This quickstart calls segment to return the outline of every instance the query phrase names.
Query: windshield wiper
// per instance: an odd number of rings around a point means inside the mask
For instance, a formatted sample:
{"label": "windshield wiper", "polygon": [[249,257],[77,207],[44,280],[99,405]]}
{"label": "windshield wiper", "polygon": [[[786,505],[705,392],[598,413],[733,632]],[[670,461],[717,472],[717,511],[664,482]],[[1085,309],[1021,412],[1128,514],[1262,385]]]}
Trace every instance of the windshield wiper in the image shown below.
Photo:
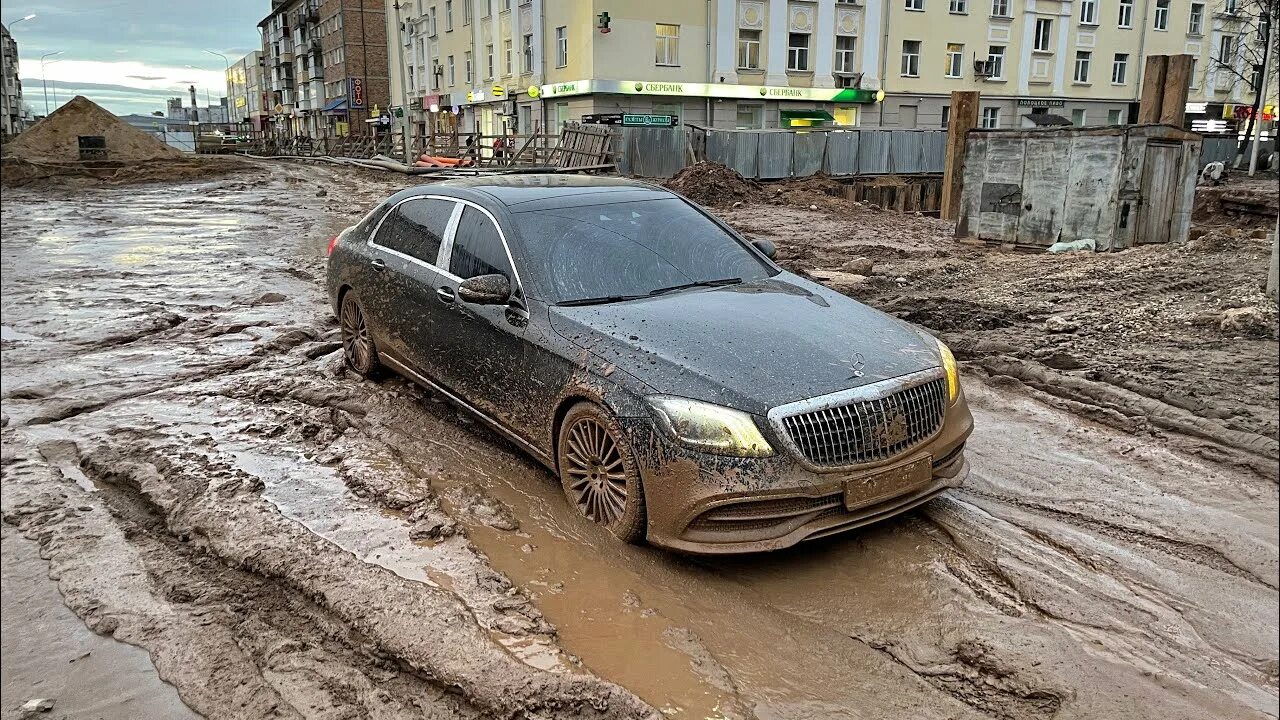
{"label": "windshield wiper", "polygon": [[581,306],[612,303],[638,299],[648,297],[647,295],[611,295],[607,296],[588,298],[584,298],[562,301],[555,304],[558,306]]}
{"label": "windshield wiper", "polygon": [[715,287],[738,284],[743,282],[742,278],[735,277],[710,280],[703,280],[662,288],[656,289],[648,293],[648,296],[655,296],[685,289],[700,287]]}

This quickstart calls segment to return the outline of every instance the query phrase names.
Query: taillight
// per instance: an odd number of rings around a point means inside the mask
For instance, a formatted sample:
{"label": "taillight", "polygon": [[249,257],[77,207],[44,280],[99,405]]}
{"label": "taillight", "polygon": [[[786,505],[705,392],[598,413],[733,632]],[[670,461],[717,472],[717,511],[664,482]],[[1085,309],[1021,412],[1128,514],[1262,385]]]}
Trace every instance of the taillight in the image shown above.
{"label": "taillight", "polygon": [[332,253],[337,243],[339,236],[333,236],[330,240],[327,247],[326,256],[330,256]]}

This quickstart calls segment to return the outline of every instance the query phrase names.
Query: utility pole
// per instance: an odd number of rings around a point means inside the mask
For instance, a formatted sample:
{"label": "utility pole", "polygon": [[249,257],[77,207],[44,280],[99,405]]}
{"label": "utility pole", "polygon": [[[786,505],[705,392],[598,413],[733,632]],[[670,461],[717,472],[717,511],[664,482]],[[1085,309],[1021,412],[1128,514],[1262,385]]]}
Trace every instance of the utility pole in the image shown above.
{"label": "utility pole", "polygon": [[409,115],[407,106],[408,102],[408,93],[406,67],[404,52],[404,42],[401,36],[404,32],[404,27],[402,22],[401,11],[402,4],[398,0],[392,4],[395,11],[396,35],[395,41],[397,49],[397,59],[399,71],[401,96],[401,122],[403,154],[403,161],[406,165],[410,164]]}

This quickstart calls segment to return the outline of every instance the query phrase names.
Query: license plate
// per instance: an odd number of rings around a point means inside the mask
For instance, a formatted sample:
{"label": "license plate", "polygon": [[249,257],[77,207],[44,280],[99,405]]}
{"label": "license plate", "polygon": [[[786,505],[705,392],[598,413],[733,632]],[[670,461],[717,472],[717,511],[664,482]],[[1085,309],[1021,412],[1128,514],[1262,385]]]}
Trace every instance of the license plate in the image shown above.
{"label": "license plate", "polygon": [[872,505],[897,496],[907,494],[925,487],[932,479],[932,457],[926,457],[913,462],[896,466],[862,477],[846,481],[844,488],[844,503],[847,510],[854,510]]}

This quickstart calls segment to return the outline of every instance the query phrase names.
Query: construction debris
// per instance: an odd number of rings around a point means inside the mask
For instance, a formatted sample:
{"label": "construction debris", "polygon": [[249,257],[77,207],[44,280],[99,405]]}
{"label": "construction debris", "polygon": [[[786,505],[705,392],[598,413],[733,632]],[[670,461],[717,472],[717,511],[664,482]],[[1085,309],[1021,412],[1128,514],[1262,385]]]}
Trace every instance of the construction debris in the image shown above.
{"label": "construction debris", "polygon": [[760,184],[754,181],[748,180],[731,168],[720,163],[709,161],[702,161],[686,167],[669,180],[663,183],[665,187],[682,195],[696,203],[710,207],[731,205],[737,202],[744,202],[759,199],[762,193]]}

